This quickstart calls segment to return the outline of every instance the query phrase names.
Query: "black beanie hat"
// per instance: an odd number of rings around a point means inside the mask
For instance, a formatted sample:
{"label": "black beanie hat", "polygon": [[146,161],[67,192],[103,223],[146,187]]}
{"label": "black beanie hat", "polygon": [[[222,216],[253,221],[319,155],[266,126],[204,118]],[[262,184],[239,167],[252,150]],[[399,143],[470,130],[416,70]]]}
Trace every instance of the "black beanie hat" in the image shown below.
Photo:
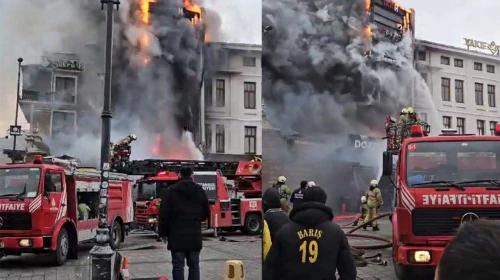
{"label": "black beanie hat", "polygon": [[304,202],[308,201],[309,202],[317,202],[325,204],[327,200],[327,195],[325,191],[320,187],[318,186],[313,186],[315,187],[311,187],[307,188],[304,194]]}

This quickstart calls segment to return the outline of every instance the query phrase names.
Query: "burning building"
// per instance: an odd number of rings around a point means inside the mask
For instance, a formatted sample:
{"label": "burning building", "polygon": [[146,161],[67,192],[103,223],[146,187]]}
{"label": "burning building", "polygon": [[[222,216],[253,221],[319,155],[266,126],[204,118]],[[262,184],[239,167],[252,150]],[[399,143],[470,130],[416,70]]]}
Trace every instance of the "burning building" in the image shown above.
{"label": "burning building", "polygon": [[[116,30],[115,34],[112,91],[113,132],[112,139],[133,133],[138,134],[142,150],[137,156],[150,156],[186,159],[199,159],[201,153],[195,145],[203,142],[202,124],[203,114],[201,103],[204,74],[204,60],[205,36],[204,9],[187,0],[181,5],[172,0],[153,1],[143,0],[129,0],[116,20]],[[82,139],[97,144],[101,128],[99,119],[102,108],[103,74],[103,41],[89,45],[72,53],[46,53],[40,64],[23,66],[23,87],[21,101],[21,109],[32,127],[37,127],[41,136],[53,145],[62,148],[74,145],[75,140]],[[72,150],[82,150],[81,147],[68,147]],[[102,16],[99,23],[104,23]]]}

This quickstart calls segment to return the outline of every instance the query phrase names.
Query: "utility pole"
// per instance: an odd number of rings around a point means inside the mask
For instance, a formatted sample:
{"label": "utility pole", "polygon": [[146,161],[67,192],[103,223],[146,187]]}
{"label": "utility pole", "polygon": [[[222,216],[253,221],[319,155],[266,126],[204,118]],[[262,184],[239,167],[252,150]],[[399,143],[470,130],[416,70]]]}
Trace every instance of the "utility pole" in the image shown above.
{"label": "utility pole", "polygon": [[106,25],[105,73],[104,84],[104,89],[103,110],[101,115],[102,121],[101,152],[101,179],[100,190],[99,213],[99,226],[96,237],[96,244],[90,252],[92,259],[91,271],[92,280],[112,280],[117,279],[113,268],[116,256],[116,252],[111,247],[109,242],[114,242],[110,236],[110,231],[108,227],[108,199],[109,173],[111,126],[111,89],[112,69],[114,10],[116,4],[117,11],[120,4],[120,0],[101,0],[101,7],[104,11],[105,6],[107,10]]}
{"label": "utility pole", "polygon": [[[18,120],[20,101],[20,91],[21,69],[21,65],[23,61],[23,58],[18,58],[18,67],[17,88],[16,104],[15,117],[15,123],[14,125],[17,129],[18,125]],[[18,156],[16,151],[17,139],[17,134],[14,135],[13,144],[13,150],[11,155],[12,163],[16,163],[14,162],[16,161]],[[21,133],[21,131],[18,132]]]}

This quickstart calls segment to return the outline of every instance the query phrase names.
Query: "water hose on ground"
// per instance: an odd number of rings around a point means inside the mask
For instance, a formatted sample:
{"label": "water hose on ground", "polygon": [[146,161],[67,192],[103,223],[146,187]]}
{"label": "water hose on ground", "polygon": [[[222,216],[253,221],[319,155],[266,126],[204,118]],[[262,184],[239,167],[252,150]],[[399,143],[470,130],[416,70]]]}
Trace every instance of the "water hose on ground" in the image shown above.
{"label": "water hose on ground", "polygon": [[[353,233],[376,220],[390,216],[393,213],[386,213],[374,218],[373,218],[368,221],[361,224],[346,232],[346,237],[357,238],[362,238],[366,240],[372,240],[380,242],[376,244],[351,246],[351,250],[358,267],[365,266],[370,263],[387,266],[387,262],[381,260],[381,254],[379,253],[373,256],[365,256],[365,250],[380,250],[392,247],[392,240],[384,237],[367,234],[361,234]],[[342,226],[344,228],[351,226],[354,222],[358,220],[360,216],[358,215],[354,220]],[[368,262],[368,260],[375,260],[375,262]]]}

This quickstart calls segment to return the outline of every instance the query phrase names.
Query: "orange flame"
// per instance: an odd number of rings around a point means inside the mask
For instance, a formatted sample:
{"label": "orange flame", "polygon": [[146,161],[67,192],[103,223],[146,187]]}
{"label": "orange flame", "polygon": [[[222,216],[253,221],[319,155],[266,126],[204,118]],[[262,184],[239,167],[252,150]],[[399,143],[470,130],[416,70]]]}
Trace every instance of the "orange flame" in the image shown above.
{"label": "orange flame", "polygon": [[[193,3],[192,0],[184,0],[184,8],[189,11],[193,12],[199,15],[201,15],[202,11],[201,7]],[[191,20],[192,22],[192,24],[197,24],[200,20],[200,16],[196,16]]]}
{"label": "orange flame", "polygon": [[173,150],[175,151],[165,149],[165,144],[160,134],[155,135],[155,140],[151,148],[151,154],[155,157],[160,159],[183,160],[191,160],[192,158],[189,153],[185,150],[181,148],[177,147]]}
{"label": "orange flame", "polygon": [[365,7],[368,15],[369,13],[370,15],[371,1],[371,0],[365,0]]}

